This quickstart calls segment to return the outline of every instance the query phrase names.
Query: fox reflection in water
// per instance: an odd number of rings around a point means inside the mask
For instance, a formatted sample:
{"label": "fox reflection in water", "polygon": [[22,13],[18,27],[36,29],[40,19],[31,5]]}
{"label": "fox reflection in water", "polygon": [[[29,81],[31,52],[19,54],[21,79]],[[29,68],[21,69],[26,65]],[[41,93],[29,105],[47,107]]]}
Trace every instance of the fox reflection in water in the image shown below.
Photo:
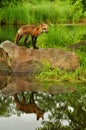
{"label": "fox reflection in water", "polygon": [[27,113],[35,113],[37,117],[37,120],[41,119],[40,118],[44,119],[44,114],[45,110],[41,110],[37,105],[34,100],[34,96],[35,92],[31,92],[30,95],[29,103],[26,102],[26,98],[23,92],[22,95],[22,100],[19,99],[18,94],[15,94],[14,97],[16,104],[16,108],[21,111]]}

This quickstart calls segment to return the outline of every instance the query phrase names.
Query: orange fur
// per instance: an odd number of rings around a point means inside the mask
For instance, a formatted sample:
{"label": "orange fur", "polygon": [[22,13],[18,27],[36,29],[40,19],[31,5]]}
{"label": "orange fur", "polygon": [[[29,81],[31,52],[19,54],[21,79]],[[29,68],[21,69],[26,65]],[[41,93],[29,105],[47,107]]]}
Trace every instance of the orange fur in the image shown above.
{"label": "orange fur", "polygon": [[16,108],[21,111],[27,113],[35,113],[37,115],[37,119],[38,121],[41,117],[43,120],[44,116],[43,118],[44,114],[45,111],[40,109],[36,104],[34,101],[34,93],[32,92],[30,96],[30,100],[28,104],[27,105],[26,100],[24,94],[22,96],[22,101],[20,101],[16,93],[14,96],[14,97],[16,104]]}
{"label": "orange fur", "polygon": [[28,35],[31,35],[32,39],[32,44],[34,49],[38,49],[38,47],[36,47],[36,42],[37,38],[40,34],[45,32],[46,34],[48,32],[48,28],[47,24],[42,23],[42,24],[38,26],[32,25],[25,25],[21,27],[20,28],[17,33],[15,39],[14,43],[17,44],[18,44],[18,43],[22,36],[25,36],[25,39],[23,44],[26,46],[26,42],[28,39]]}

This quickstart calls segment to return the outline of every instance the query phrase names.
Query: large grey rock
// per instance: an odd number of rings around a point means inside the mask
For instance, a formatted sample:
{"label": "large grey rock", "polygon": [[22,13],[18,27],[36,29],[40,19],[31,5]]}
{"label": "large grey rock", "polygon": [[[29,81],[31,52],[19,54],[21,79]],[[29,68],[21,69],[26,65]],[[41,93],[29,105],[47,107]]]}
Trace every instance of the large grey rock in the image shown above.
{"label": "large grey rock", "polygon": [[17,72],[32,72],[40,70],[42,70],[43,66],[47,64],[48,66],[49,64],[51,68],[59,67],[59,68],[67,70],[76,70],[80,65],[78,56],[75,53],[66,51],[53,48],[43,49],[34,49],[22,47],[16,45],[10,41],[5,41],[1,43],[0,48],[0,70],[3,70],[4,67],[4,70],[8,71]]}

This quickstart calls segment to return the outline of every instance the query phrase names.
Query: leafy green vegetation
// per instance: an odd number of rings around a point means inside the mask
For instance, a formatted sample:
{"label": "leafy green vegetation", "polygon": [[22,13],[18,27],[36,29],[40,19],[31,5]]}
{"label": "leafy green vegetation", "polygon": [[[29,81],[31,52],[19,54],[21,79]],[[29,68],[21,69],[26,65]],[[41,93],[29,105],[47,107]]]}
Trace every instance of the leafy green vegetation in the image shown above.
{"label": "leafy green vegetation", "polygon": [[23,0],[15,1],[17,0],[12,1],[10,0],[9,2],[3,1],[1,5],[2,5],[0,9],[0,22],[3,24],[17,24],[34,23],[39,23],[45,21],[43,22],[54,23],[76,23],[80,21],[81,19],[86,18],[86,11],[84,6],[82,0],[78,0],[75,2],[71,3],[71,1],[69,0],[61,1],[53,0],[55,1],[45,0],[41,0],[40,2],[36,0],[32,1],[21,1]]}

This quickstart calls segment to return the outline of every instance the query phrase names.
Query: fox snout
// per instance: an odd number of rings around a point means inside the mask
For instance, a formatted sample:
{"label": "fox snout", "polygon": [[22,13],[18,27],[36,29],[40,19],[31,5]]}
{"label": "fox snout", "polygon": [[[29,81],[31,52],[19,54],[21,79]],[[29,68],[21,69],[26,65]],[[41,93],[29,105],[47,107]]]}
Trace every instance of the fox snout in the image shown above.
{"label": "fox snout", "polygon": [[48,33],[48,30],[44,31],[47,33]]}
{"label": "fox snout", "polygon": [[48,33],[48,29],[45,29],[40,32],[44,33]]}

